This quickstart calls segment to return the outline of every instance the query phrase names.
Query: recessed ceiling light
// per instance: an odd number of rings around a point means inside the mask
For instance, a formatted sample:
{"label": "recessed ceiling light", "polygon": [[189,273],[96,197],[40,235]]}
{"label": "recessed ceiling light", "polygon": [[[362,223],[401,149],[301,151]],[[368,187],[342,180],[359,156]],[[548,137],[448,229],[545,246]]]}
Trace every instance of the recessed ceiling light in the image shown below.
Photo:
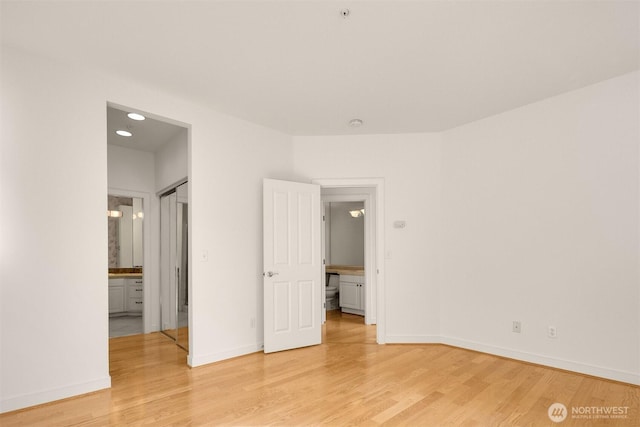
{"label": "recessed ceiling light", "polygon": [[145,116],[142,115],[137,113],[128,113],[128,116],[130,119],[140,121],[145,120]]}
{"label": "recessed ceiling light", "polygon": [[360,119],[354,119],[350,120],[349,123],[348,123],[350,127],[355,127],[353,128],[359,127],[363,125],[363,121]]}
{"label": "recessed ceiling light", "polygon": [[131,137],[132,135],[132,133],[124,130],[117,130],[116,133],[117,134],[124,137]]}

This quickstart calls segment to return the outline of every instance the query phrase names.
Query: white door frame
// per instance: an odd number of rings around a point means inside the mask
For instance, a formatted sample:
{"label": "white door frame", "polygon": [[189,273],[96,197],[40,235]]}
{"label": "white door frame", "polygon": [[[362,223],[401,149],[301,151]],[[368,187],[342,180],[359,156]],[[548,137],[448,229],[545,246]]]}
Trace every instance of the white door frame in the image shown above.
{"label": "white door frame", "polygon": [[[365,188],[374,190],[375,206],[370,207],[375,210],[375,223],[374,227],[375,239],[375,253],[371,258],[374,260],[365,265],[365,279],[375,287],[376,295],[376,301],[375,314],[377,326],[377,344],[383,344],[386,342],[385,291],[385,270],[384,255],[385,251],[384,226],[384,178],[328,178],[326,179],[313,179],[311,182],[319,185],[323,188]],[[321,305],[324,310],[324,294],[321,299]],[[368,297],[367,304],[370,304]],[[324,257],[324,253],[320,255]]]}
{"label": "white door frame", "polygon": [[144,215],[143,226],[143,274],[143,329],[145,334],[155,331],[153,323],[155,313],[152,306],[153,277],[155,265],[152,261],[151,238],[151,218],[153,217],[151,203],[151,194],[146,192],[142,192],[110,187],[108,189],[108,195],[123,197],[130,197],[141,198],[143,201],[143,211]]}

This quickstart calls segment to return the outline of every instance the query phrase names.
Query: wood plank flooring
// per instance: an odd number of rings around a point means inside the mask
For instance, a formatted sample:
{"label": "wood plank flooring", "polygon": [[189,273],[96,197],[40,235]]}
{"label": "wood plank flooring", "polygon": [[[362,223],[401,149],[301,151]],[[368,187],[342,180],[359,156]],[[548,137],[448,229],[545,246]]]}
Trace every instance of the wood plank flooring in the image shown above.
{"label": "wood plank flooring", "polygon": [[[267,355],[257,353],[192,369],[186,366],[186,353],[160,333],[110,339],[111,389],[0,415],[0,426],[5,427],[19,426],[226,425],[336,425],[488,426],[640,426],[640,387],[595,378],[441,345],[375,345],[375,326],[365,326],[361,317],[331,312],[324,330],[323,345]],[[628,407],[625,418],[571,418],[572,407]],[[563,403],[570,413],[563,423],[553,423],[548,416],[548,407],[555,402]]]}

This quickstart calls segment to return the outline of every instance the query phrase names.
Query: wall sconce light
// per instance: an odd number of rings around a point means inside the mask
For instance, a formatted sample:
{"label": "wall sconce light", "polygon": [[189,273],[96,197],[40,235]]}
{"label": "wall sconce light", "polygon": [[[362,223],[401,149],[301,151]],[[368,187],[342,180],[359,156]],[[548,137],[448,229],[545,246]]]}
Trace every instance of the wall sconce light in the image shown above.
{"label": "wall sconce light", "polygon": [[118,218],[123,216],[123,215],[122,211],[114,210],[108,210],[107,212],[107,216],[109,217]]}
{"label": "wall sconce light", "polygon": [[356,218],[364,216],[365,212],[364,208],[362,209],[349,211],[350,215],[354,218]]}

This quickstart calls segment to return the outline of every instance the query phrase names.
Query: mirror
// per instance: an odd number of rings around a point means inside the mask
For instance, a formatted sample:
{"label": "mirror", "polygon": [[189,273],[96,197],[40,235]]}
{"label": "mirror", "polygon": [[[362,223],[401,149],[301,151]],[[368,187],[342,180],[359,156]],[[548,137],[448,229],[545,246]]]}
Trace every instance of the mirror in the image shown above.
{"label": "mirror", "polygon": [[133,197],[123,197],[112,195],[108,195],[108,210],[110,214],[108,220],[108,242],[109,268],[141,268],[143,265],[143,241],[142,234],[144,217],[142,199]]}
{"label": "mirror", "polygon": [[181,347],[188,351],[189,324],[188,319],[189,299],[188,284],[188,185],[186,182],[160,197],[160,230],[161,260],[160,293],[161,302],[160,313],[162,327],[161,331],[175,341]]}
{"label": "mirror", "polygon": [[188,287],[188,184],[186,183],[176,188],[177,200],[177,238],[176,265],[178,269],[177,298],[177,320],[178,326],[176,343],[188,351],[189,347],[189,343],[188,338],[189,334],[188,313],[189,302]]}

